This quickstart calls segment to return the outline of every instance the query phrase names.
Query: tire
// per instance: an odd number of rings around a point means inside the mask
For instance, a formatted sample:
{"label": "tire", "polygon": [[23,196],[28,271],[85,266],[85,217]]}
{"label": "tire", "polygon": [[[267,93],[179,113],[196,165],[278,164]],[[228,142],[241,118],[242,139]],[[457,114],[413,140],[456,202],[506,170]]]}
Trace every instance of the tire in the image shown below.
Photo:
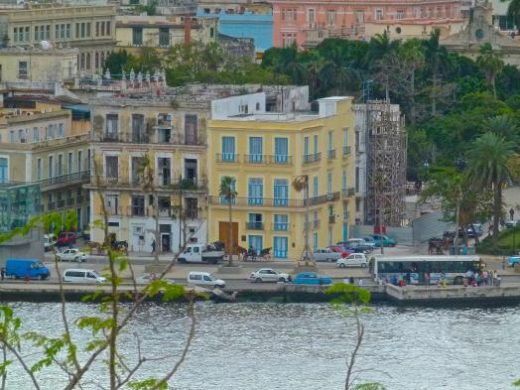
{"label": "tire", "polygon": [[182,264],[186,264],[186,259],[184,258],[180,258],[179,257],[178,262]]}
{"label": "tire", "polygon": [[262,279],[260,278],[256,278],[255,281],[255,283],[261,283],[262,281]]}
{"label": "tire", "polygon": [[43,275],[40,275],[39,278],[40,281],[42,281],[46,279],[47,278]]}
{"label": "tire", "polygon": [[278,281],[284,283],[288,282],[287,281],[286,279],[282,277],[281,279],[280,277]]}
{"label": "tire", "polygon": [[80,263],[81,263],[81,258],[80,257],[76,257],[74,260],[75,262]]}
{"label": "tire", "polygon": [[346,268],[346,265],[344,263],[340,263],[339,266],[341,268]]}

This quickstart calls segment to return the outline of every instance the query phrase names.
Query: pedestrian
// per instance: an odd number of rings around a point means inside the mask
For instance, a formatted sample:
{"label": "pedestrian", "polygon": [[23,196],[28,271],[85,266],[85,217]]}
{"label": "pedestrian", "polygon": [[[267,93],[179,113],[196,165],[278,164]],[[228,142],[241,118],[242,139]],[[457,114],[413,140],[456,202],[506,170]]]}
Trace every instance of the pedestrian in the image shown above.
{"label": "pedestrian", "polygon": [[482,274],[482,284],[485,286],[489,285],[488,284],[488,279],[489,275],[487,271],[488,270],[484,270]]}
{"label": "pedestrian", "polygon": [[500,287],[501,279],[497,271],[495,269],[494,275],[495,283],[496,287]]}
{"label": "pedestrian", "polygon": [[355,282],[353,276],[352,276],[349,278],[349,282],[350,284],[354,284]]}
{"label": "pedestrian", "polygon": [[5,276],[5,269],[3,266],[0,271],[0,276],[2,281],[4,280]]}
{"label": "pedestrian", "polygon": [[151,244],[152,250],[152,254],[156,253],[155,252],[156,246],[156,242],[154,239]]}

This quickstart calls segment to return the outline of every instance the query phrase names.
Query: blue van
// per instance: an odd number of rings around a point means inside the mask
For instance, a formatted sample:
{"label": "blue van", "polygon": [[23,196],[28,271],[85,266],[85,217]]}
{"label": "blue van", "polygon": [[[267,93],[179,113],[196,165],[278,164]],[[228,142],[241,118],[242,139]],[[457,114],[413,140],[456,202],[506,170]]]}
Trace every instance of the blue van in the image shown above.
{"label": "blue van", "polygon": [[40,260],[34,259],[7,259],[6,264],[6,277],[16,278],[17,279],[24,278],[37,279],[44,280],[50,277],[50,272],[48,268],[44,266]]}

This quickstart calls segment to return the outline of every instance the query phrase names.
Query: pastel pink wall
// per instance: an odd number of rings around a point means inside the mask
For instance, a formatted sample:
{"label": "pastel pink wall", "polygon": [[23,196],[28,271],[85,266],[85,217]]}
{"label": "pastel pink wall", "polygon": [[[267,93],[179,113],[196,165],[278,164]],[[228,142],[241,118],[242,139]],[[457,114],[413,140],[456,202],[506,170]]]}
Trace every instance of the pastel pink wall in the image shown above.
{"label": "pastel pink wall", "polygon": [[460,1],[456,0],[406,0],[396,1],[392,0],[364,1],[314,1],[300,2],[289,0],[272,0],[274,25],[273,30],[273,43],[275,47],[282,47],[289,44],[294,40],[300,48],[308,39],[308,30],[315,30],[314,37],[317,37],[316,29],[324,29],[334,33],[352,34],[352,38],[363,38],[363,23],[378,20],[397,24],[399,19],[416,20],[436,20],[457,19],[461,18]]}

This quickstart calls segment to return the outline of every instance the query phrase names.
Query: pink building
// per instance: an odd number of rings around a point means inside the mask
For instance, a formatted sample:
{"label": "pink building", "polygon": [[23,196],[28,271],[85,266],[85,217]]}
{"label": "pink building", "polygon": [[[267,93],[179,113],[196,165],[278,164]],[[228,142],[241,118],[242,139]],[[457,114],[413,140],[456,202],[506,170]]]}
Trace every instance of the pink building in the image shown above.
{"label": "pink building", "polygon": [[456,0],[371,0],[359,1],[311,0],[307,1],[293,0],[272,0],[274,25],[273,32],[273,43],[275,47],[284,47],[296,42],[299,47],[313,47],[327,37],[339,37],[353,39],[364,39],[370,37],[372,31],[365,31],[366,24],[377,24],[388,25],[388,29],[400,23],[407,24],[434,22],[445,26],[451,22],[460,22],[464,12],[469,9],[469,5],[466,1]]}

